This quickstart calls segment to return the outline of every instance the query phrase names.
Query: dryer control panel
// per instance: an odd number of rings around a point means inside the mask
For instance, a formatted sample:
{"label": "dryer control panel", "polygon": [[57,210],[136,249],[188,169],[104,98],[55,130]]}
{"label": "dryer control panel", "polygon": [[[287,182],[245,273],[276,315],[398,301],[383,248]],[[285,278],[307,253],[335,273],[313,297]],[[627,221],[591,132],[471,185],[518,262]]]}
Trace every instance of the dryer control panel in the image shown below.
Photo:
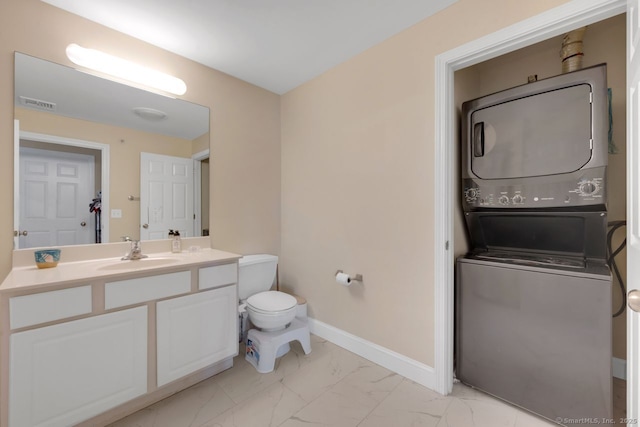
{"label": "dryer control panel", "polygon": [[521,178],[514,182],[516,180],[484,180],[464,179],[462,185],[462,196],[463,210],[468,211],[489,208],[495,209],[508,208],[514,209],[525,208],[529,209],[595,206],[606,206],[605,167],[596,169],[584,170],[570,176],[564,175],[560,181],[558,176],[553,176],[529,178]]}

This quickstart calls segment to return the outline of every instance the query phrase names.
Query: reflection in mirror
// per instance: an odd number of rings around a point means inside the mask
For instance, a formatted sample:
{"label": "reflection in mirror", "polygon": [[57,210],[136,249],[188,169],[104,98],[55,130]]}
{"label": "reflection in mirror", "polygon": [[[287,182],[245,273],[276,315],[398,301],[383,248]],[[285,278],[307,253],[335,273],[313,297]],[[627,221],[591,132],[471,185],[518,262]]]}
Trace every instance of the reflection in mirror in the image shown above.
{"label": "reflection in mirror", "polygon": [[16,248],[65,245],[143,239],[167,238],[169,229],[178,229],[183,236],[208,235],[209,131],[209,108],[149,92],[16,52],[15,57],[15,85],[14,116],[20,127],[16,129],[15,214],[14,234]]}

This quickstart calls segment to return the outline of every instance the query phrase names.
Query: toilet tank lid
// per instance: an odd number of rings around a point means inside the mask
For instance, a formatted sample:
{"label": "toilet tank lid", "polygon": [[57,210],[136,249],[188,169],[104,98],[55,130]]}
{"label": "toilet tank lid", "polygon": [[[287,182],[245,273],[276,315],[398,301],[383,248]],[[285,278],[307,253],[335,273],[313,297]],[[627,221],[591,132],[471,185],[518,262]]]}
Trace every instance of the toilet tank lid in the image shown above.
{"label": "toilet tank lid", "polygon": [[274,255],[266,254],[255,254],[253,255],[245,255],[238,261],[240,266],[253,264],[265,262],[273,262],[278,263],[278,257]]}

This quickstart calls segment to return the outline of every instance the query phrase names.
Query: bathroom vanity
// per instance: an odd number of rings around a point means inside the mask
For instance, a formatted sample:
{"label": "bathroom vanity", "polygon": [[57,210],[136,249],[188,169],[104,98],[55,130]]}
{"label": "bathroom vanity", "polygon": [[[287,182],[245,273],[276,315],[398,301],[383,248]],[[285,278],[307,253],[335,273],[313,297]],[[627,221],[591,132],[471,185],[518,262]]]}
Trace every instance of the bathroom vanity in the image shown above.
{"label": "bathroom vanity", "polygon": [[[1,338],[0,359],[1,427],[105,425],[231,367],[238,350],[237,329],[237,280],[239,255],[208,248],[175,254],[169,253],[170,241],[145,242],[143,249],[150,257],[134,261],[120,260],[127,246],[119,243],[63,249],[62,262],[55,268],[38,270],[33,262],[33,250],[16,251],[12,270],[0,287]],[[96,258],[86,251],[102,255],[119,255]]]}

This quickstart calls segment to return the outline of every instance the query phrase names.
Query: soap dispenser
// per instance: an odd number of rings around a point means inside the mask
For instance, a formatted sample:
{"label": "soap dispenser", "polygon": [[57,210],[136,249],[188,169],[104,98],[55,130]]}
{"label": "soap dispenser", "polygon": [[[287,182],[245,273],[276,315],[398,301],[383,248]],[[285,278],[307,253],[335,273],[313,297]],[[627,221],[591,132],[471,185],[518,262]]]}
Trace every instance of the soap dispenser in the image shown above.
{"label": "soap dispenser", "polygon": [[181,246],[181,239],[180,234],[178,230],[170,230],[170,237],[172,236],[173,240],[172,241],[172,252],[175,253],[180,253],[182,249]]}

